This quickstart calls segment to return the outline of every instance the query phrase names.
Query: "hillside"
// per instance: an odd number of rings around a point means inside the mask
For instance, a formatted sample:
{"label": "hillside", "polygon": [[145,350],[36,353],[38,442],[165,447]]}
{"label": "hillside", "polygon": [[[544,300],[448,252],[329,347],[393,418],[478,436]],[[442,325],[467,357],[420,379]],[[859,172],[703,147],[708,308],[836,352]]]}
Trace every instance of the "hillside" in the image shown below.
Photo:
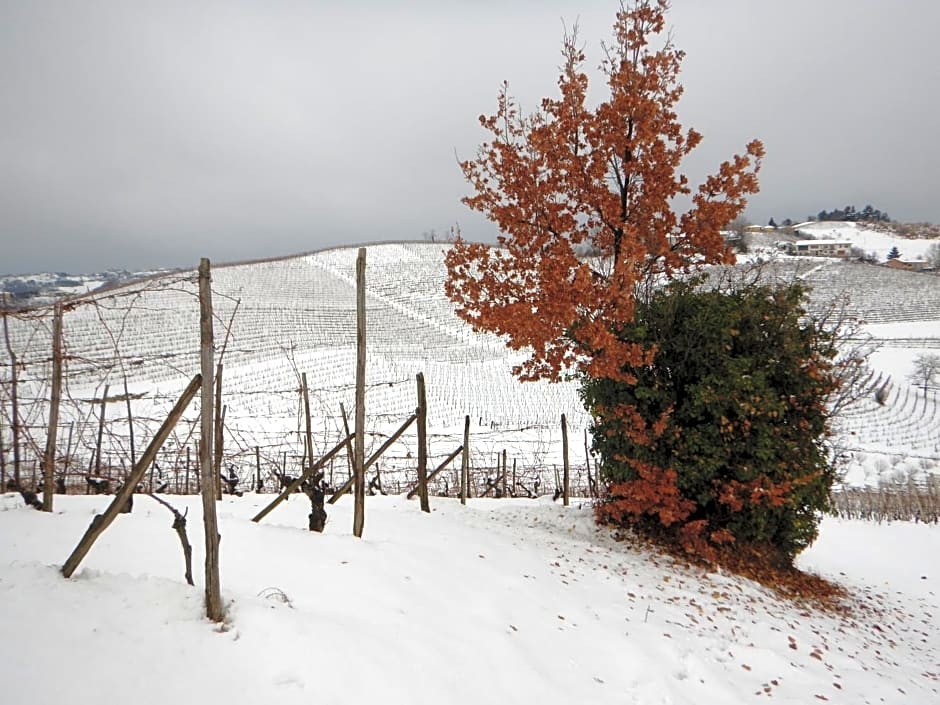
{"label": "hillside", "polygon": [[472,500],[466,508],[453,500],[434,499],[430,516],[402,498],[368,497],[364,539],[351,537],[351,503],[347,498],[333,509],[324,535],[305,531],[307,503],[290,500],[260,525],[247,520],[266,498],[252,495],[220,502],[221,582],[228,620],[220,629],[202,618],[202,537],[198,498],[170,498],[190,515],[189,535],[195,549],[196,588],[184,584],[182,558],[169,513],[146,497],[138,497],[132,514],[122,516],[93,549],[74,578],[66,581],[57,570],[107,497],[57,497],[57,512],[49,515],[23,508],[16,496],[0,496],[0,638],[5,647],[0,666],[4,702],[94,705],[132,700],[141,705],[210,701],[236,705],[311,703],[576,703],[664,705],[735,704],[749,702],[923,704],[940,701],[940,605],[934,556],[940,549],[939,527],[911,524],[877,525],[833,520],[824,521],[821,540],[801,557],[801,564],[840,581],[853,593],[843,613],[826,614],[807,604],[785,602],[752,582],[685,566],[597,530],[588,506],[563,507],[545,500]]}
{"label": "hillside", "polygon": [[[464,416],[471,418],[471,458],[475,485],[481,492],[487,477],[494,478],[504,449],[521,494],[554,489],[561,458],[560,416],[567,415],[575,486],[587,490],[583,435],[588,423],[574,384],[518,384],[510,373],[517,360],[496,337],[476,334],[457,318],[443,294],[445,244],[400,243],[369,246],[367,259],[368,379],[367,401],[369,446],[376,449],[415,409],[415,373],[423,372],[427,381],[432,468],[461,444]],[[295,471],[303,454],[300,376],[306,374],[310,392],[315,451],[322,454],[342,437],[341,406],[352,410],[355,354],[354,283],[356,248],[342,248],[276,260],[215,266],[213,276],[217,345],[223,364],[224,466],[234,465],[245,486],[253,486],[256,472],[272,488],[275,473]],[[130,451],[125,376],[138,450],[198,367],[198,313],[194,272],[179,272],[71,300],[64,324],[67,355],[67,391],[59,442],[60,463],[70,465],[69,482],[83,488],[88,470],[118,479]],[[940,416],[936,394],[924,401],[904,378],[915,353],[940,350],[940,277],[825,259],[779,257],[765,265],[765,276],[784,280],[801,279],[813,287],[812,306],[822,308],[844,292],[849,295],[848,314],[863,320],[879,351],[864,402],[846,416],[836,442],[849,466],[852,482],[878,483],[887,463],[891,480],[940,472]],[[26,448],[43,448],[51,322],[48,309],[11,319],[12,344],[22,366],[21,413],[30,431]],[[191,440],[198,407],[194,404],[159,458],[154,481],[167,480],[171,489],[185,489],[188,480],[187,455],[195,450]],[[385,489],[396,491],[412,483],[416,449],[413,427],[383,458],[381,469]],[[450,471],[441,475],[434,491],[453,493],[455,479]],[[890,378],[890,402],[883,406],[874,401],[874,392]],[[102,459],[93,455],[105,396]],[[9,450],[9,383],[4,398],[6,446]],[[331,465],[329,478],[347,476],[345,460]]]}

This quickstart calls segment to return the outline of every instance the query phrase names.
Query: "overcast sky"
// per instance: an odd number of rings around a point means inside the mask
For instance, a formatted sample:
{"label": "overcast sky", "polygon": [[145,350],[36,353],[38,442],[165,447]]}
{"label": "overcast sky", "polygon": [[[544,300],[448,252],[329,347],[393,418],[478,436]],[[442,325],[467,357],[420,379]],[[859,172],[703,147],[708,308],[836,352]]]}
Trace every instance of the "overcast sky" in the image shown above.
{"label": "overcast sky", "polygon": [[[324,247],[390,239],[412,239],[459,224],[468,239],[493,239],[493,228],[458,202],[468,191],[455,160],[471,156],[484,135],[476,116],[493,111],[497,89],[504,78],[528,110],[554,91],[563,23],[578,20],[592,68],[601,61],[600,40],[607,38],[617,3],[597,0],[356,1],[294,0],[112,0],[0,0],[0,273],[194,265],[202,255],[219,262],[290,254]],[[676,44],[686,52],[680,120],[706,136],[684,170],[696,181],[757,136],[767,147],[760,195],[752,199],[747,215],[754,222],[803,218],[824,208],[871,204],[900,220],[940,222],[940,146],[937,111],[940,94],[940,2],[930,0],[674,0],[670,18]]]}

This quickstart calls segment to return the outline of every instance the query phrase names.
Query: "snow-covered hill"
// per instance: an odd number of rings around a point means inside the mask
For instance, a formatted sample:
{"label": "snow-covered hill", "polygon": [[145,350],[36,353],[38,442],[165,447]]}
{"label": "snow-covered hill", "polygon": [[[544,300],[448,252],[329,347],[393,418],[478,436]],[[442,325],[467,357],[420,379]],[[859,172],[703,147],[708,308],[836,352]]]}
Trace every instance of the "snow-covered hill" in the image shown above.
{"label": "snow-covered hill", "polygon": [[15,495],[0,496],[0,674],[3,703],[106,705],[131,700],[140,705],[205,702],[239,705],[311,703],[464,704],[494,703],[692,705],[760,702],[918,704],[940,702],[940,601],[934,557],[940,552],[940,527],[910,524],[877,525],[835,520],[824,521],[821,539],[800,559],[803,566],[840,581],[853,595],[845,615],[825,614],[809,605],[784,601],[750,581],[685,566],[626,542],[617,542],[594,525],[589,507],[530,500],[473,500],[464,508],[454,500],[434,499],[430,516],[402,498],[367,498],[365,537],[353,539],[349,498],[332,508],[325,534],[307,532],[305,497],[285,503],[259,525],[247,520],[268,498],[250,495],[220,503],[221,583],[228,618],[221,629],[203,619],[202,536],[198,498],[172,498],[179,508],[189,510],[196,588],[184,584],[182,554],[167,510],[144,496],[103,535],[72,579],[64,579],[58,570],[94,516],[109,499],[105,497],[57,497],[54,515],[26,509]]}
{"label": "snow-covered hill", "polygon": [[[374,450],[412,413],[416,405],[415,374],[422,372],[427,382],[432,467],[461,444],[465,415],[471,419],[471,462],[477,491],[498,474],[504,450],[522,494],[554,489],[561,460],[560,416],[567,415],[575,486],[588,486],[583,435],[589,423],[574,384],[519,384],[510,373],[518,358],[493,336],[477,334],[455,316],[443,292],[445,243],[400,243],[369,246],[367,255],[368,379],[367,403],[369,443]],[[320,455],[344,437],[341,407],[353,409],[355,354],[355,248],[342,248],[277,260],[217,266],[212,270],[218,350],[223,350],[224,466],[233,465],[247,487],[253,486],[256,472],[273,487],[273,472],[295,472],[303,456],[301,373],[306,375],[310,391],[315,451]],[[130,445],[126,381],[138,450],[198,368],[198,308],[193,271],[169,274],[72,301],[64,322],[67,357],[66,397],[59,440],[60,461],[80,488],[89,469],[119,480],[129,463]],[[777,257],[765,267],[768,275],[783,280],[799,279],[814,288],[812,305],[818,308],[847,293],[850,314],[863,321],[878,347],[866,400],[844,418],[836,443],[849,465],[849,479],[856,483],[940,473],[940,413],[936,393],[924,399],[906,378],[915,354],[940,351],[940,276],[817,258]],[[48,310],[11,320],[11,339],[21,367],[21,415],[30,431],[24,452],[33,458],[45,444],[51,322]],[[153,479],[183,492],[196,476],[188,467],[197,409],[194,405],[160,455]],[[384,455],[381,470],[386,489],[399,490],[414,482],[415,432],[413,427]],[[9,366],[2,367],[5,448],[10,449]],[[95,458],[102,396],[106,396],[102,460]],[[454,492],[453,472],[441,474],[435,492]],[[328,480],[346,478],[345,460],[329,467]],[[889,379],[889,404],[878,404],[874,395]]]}

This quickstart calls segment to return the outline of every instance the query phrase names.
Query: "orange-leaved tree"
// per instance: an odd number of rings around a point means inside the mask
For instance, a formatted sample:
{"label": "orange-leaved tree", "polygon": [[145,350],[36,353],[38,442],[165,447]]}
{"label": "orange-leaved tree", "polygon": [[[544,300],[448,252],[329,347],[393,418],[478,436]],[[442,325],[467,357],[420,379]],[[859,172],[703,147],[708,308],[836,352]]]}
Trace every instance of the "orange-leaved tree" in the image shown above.
{"label": "orange-leaved tree", "polygon": [[[449,275],[446,289],[460,316],[478,329],[504,335],[512,348],[530,353],[517,372],[522,380],[556,379],[575,369],[592,378],[631,379],[625,369],[650,359],[651,350],[617,339],[618,326],[632,319],[637,295],[656,280],[703,264],[729,261],[731,257],[719,230],[744,211],[747,196],[758,191],[757,173],[764,148],[754,140],[694,190],[679,169],[682,159],[698,145],[702,135],[679,124],[675,110],[683,89],[677,78],[684,53],[663,39],[668,0],[641,0],[620,8],[601,65],[609,95],[594,105],[589,99],[585,58],[575,31],[564,36],[558,98],[544,98],[535,114],[524,115],[503,84],[496,113],[479,119],[491,136],[461,168],[475,192],[463,202],[492,220],[501,230],[498,248],[457,239],[446,259]],[[689,209],[677,213],[673,203],[685,196]]]}

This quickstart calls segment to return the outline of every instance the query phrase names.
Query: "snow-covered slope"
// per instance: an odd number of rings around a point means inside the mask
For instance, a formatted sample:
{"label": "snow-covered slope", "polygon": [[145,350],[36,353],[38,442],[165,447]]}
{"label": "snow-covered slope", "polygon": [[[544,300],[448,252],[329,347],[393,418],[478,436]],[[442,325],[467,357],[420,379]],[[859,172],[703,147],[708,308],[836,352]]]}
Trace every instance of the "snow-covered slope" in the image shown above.
{"label": "snow-covered slope", "polygon": [[184,584],[181,550],[167,510],[141,495],[131,515],[122,515],[96,544],[73,579],[65,580],[57,570],[109,497],[57,497],[54,515],[23,508],[18,496],[0,496],[0,676],[3,703],[91,705],[213,702],[237,705],[312,703],[465,704],[493,703],[686,705],[773,702],[804,705],[812,702],[925,704],[940,702],[940,601],[934,556],[940,554],[940,528],[926,525],[876,525],[827,520],[819,543],[803,555],[802,564],[840,581],[855,594],[851,613],[838,617],[780,599],[751,582],[676,564],[598,531],[586,506],[563,507],[541,500],[474,500],[465,508],[453,500],[434,499],[430,516],[402,498],[368,498],[364,539],[352,538],[349,499],[332,508],[325,534],[304,531],[308,508],[298,495],[258,525],[247,520],[271,495],[228,499],[220,504],[221,582],[228,617],[222,629],[202,619],[202,538],[198,498],[172,498],[180,508],[188,508],[197,587]]}
{"label": "snow-covered slope", "polygon": [[[584,433],[589,423],[573,383],[518,383],[510,373],[519,358],[493,336],[477,334],[456,317],[443,292],[445,243],[400,243],[368,246],[366,275],[368,332],[367,406],[370,449],[375,449],[415,410],[415,374],[422,372],[427,382],[432,468],[461,444],[465,415],[471,418],[471,462],[475,486],[481,492],[487,477],[494,478],[504,450],[523,493],[555,489],[555,470],[562,465],[560,415],[567,418],[575,486],[586,489]],[[349,412],[354,407],[355,333],[355,248],[343,248],[276,260],[216,266],[212,272],[218,349],[223,350],[224,466],[233,465],[250,488],[259,465],[261,477],[273,486],[272,472],[295,472],[303,455],[303,423],[300,375],[307,375],[315,451],[319,454],[333,447],[344,434],[341,405]],[[194,272],[168,274],[72,302],[64,322],[68,370],[59,444],[62,465],[69,454],[70,479],[84,490],[83,474],[90,468],[119,479],[129,463],[130,444],[124,386],[126,376],[138,449],[151,435],[189,379],[199,370],[198,313]],[[883,353],[876,354],[869,398],[841,424],[838,446],[861,454],[849,478],[877,482],[887,462],[895,478],[898,466],[920,475],[940,472],[940,414],[935,394],[921,401],[906,378],[915,354],[940,352],[940,276],[816,258],[779,257],[767,266],[768,274],[785,281],[798,279],[813,287],[813,307],[823,307],[846,292],[849,298],[848,314],[864,320]],[[21,412],[29,428],[28,453],[45,446],[44,418],[47,410],[51,321],[48,309],[44,314],[11,320],[12,342],[22,366]],[[153,481],[184,491],[194,477],[187,469],[197,411],[195,404],[159,457]],[[383,483],[394,492],[415,481],[416,434],[413,426],[382,459]],[[105,452],[99,469],[91,452],[98,438],[100,403],[107,384]],[[879,389],[890,375],[890,403],[882,407],[874,401],[875,383]],[[441,475],[434,491],[454,491],[455,480],[451,471]],[[328,468],[328,479],[344,479],[348,470],[343,460]],[[9,449],[9,403],[0,398],[7,419],[3,431]],[[913,456],[913,466],[892,461],[898,456]],[[0,366],[0,375],[8,381],[9,368]]]}

